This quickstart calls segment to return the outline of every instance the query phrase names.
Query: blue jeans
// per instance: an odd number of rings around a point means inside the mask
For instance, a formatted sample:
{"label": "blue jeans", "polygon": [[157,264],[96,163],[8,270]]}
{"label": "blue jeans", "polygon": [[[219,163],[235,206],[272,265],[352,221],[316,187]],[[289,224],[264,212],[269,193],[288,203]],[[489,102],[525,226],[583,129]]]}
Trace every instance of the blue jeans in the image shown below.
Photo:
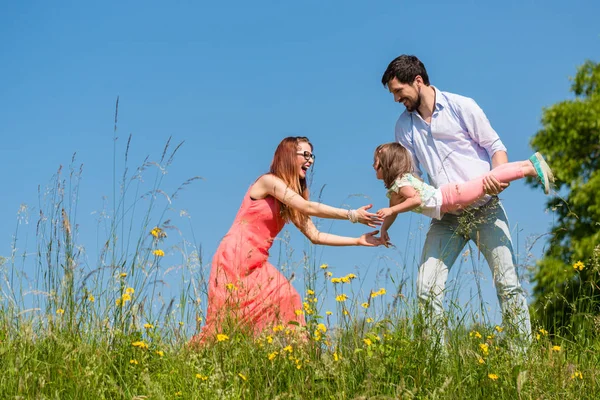
{"label": "blue jeans", "polygon": [[[495,198],[479,209],[466,210],[461,217],[451,214],[445,214],[441,220],[433,220],[428,231],[423,250],[417,281],[417,293],[420,305],[426,312],[426,319],[430,328],[436,327],[435,331],[444,332],[443,303],[444,291],[449,271],[466,244],[471,240],[475,242],[487,261],[492,273],[503,317],[503,323],[508,333],[512,331],[523,341],[531,342],[531,324],[526,300],[515,269],[515,260],[507,216],[500,202]],[[466,218],[468,212],[471,218]]]}

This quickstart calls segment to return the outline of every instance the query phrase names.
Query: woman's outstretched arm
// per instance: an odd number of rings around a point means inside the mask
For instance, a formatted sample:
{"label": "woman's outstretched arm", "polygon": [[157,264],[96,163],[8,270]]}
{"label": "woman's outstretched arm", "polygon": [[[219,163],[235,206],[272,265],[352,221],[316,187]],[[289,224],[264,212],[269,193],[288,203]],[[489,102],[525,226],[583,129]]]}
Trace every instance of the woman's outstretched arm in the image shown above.
{"label": "woman's outstretched arm", "polygon": [[[254,185],[252,192],[254,198],[263,198],[269,195],[274,197],[289,207],[293,208],[308,216],[333,219],[350,219],[349,210],[329,206],[325,204],[312,201],[308,201],[291,189],[279,178],[271,174],[267,174],[260,177]],[[382,218],[377,215],[367,211],[373,205],[366,205],[355,210],[357,221],[366,225],[373,227],[381,224]]]}
{"label": "woman's outstretched arm", "polygon": [[348,237],[331,234],[318,231],[318,230],[310,218],[311,217],[306,217],[302,223],[296,225],[301,232],[314,244],[334,246],[363,246],[372,247],[381,245],[382,243],[380,238],[375,237],[379,231],[377,230],[364,234],[359,237]]}

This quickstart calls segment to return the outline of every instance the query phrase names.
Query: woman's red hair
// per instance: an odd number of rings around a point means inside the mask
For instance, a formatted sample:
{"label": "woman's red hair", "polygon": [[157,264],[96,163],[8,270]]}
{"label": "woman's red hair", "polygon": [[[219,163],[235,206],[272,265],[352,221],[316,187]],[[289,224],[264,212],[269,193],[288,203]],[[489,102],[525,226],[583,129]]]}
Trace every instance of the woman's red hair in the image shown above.
{"label": "woman's red hair", "polygon": [[[301,178],[298,173],[296,159],[298,156],[299,144],[304,142],[309,144],[312,152],[313,147],[307,137],[286,137],[281,141],[276,150],[270,168],[270,173],[283,180],[289,189],[302,196],[305,200],[309,200],[309,192],[307,187],[306,178]],[[280,202],[279,202],[281,214],[285,221],[290,221],[301,225],[306,216],[296,210],[291,208]]]}

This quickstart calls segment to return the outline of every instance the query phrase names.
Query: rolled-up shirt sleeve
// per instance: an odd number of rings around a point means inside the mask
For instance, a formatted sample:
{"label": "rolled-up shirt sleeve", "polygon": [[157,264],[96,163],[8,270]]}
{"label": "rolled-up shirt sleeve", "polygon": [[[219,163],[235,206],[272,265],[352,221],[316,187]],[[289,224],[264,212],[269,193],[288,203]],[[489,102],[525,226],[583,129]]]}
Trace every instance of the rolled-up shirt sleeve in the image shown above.
{"label": "rolled-up shirt sleeve", "polygon": [[507,151],[498,134],[492,127],[484,112],[475,101],[469,98],[465,98],[465,101],[460,105],[463,118],[470,136],[476,142],[487,152],[490,158],[498,151]]}

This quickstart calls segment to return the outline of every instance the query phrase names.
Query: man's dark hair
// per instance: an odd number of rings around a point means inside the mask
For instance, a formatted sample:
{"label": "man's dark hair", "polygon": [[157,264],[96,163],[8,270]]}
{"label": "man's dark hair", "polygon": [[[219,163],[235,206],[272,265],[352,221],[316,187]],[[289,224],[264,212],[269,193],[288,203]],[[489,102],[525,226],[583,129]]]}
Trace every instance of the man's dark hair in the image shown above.
{"label": "man's dark hair", "polygon": [[393,60],[388,66],[382,77],[382,83],[385,88],[394,77],[401,83],[406,84],[411,84],[415,79],[417,75],[421,76],[425,85],[429,86],[430,84],[428,75],[424,65],[415,55],[401,55]]}

